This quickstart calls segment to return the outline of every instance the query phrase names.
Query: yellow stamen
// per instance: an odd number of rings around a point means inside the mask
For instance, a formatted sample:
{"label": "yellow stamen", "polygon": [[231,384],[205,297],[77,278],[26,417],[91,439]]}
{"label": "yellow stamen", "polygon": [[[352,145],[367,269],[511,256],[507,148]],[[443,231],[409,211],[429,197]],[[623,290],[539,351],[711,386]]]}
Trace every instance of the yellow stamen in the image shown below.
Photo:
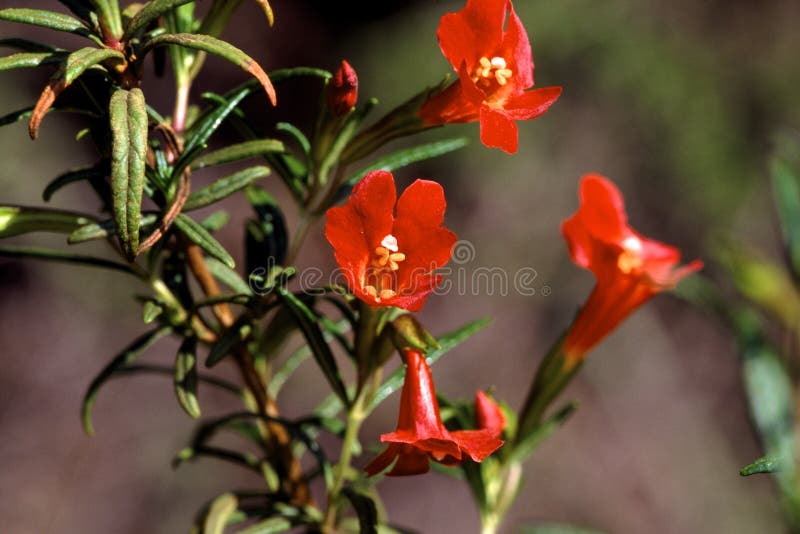
{"label": "yellow stamen", "polygon": [[379,299],[388,299],[394,297],[396,294],[396,292],[392,290],[388,289],[383,289],[385,290],[381,290],[380,294]]}
{"label": "yellow stamen", "polygon": [[640,239],[634,236],[632,236],[625,239],[622,244],[624,250],[623,251],[618,258],[617,263],[619,269],[625,274],[629,274],[633,271],[641,268],[643,264],[643,260],[641,256],[642,248],[642,244]]}
{"label": "yellow stamen", "polygon": [[472,76],[472,80],[485,86],[491,85],[492,79],[499,85],[502,86],[506,85],[508,81],[513,75],[513,71],[507,67],[507,61],[502,57],[497,56],[490,59],[486,57],[481,57],[478,65],[475,69]]}

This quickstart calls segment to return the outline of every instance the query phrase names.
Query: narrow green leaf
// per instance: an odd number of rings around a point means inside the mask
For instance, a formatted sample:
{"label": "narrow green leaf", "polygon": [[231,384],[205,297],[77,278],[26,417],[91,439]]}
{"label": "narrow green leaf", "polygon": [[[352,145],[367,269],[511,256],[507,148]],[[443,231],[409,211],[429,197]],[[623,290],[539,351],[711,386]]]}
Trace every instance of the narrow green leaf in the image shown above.
{"label": "narrow green leaf", "polygon": [[209,185],[194,191],[190,194],[183,207],[183,211],[189,211],[205,207],[223,199],[243,189],[257,180],[267,176],[272,172],[267,166],[254,166],[220,179]]}
{"label": "narrow green leaf", "polygon": [[574,412],[578,406],[577,402],[571,402],[559,409],[554,414],[543,421],[540,425],[527,435],[520,442],[513,444],[512,461],[522,462],[528,458],[540,444],[561,427]]}
{"label": "narrow green leaf", "polygon": [[175,172],[182,172],[183,168],[192,163],[191,155],[197,156],[211,136],[231,113],[242,100],[246,96],[246,92],[241,91],[224,103],[219,105],[196,122],[191,129],[191,135],[188,139],[184,148],[184,152],[175,164]]}
{"label": "narrow green leaf", "polygon": [[[433,351],[426,355],[426,360],[429,365],[433,365],[438,359],[476,333],[490,324],[491,320],[484,318],[472,322],[437,339],[441,347]],[[391,374],[381,386],[376,393],[370,408],[370,411],[376,407],[391,394],[402,386],[405,374],[405,369],[401,367]]]}
{"label": "narrow green leaf", "polygon": [[287,519],[279,517],[274,517],[259,522],[245,529],[238,532],[237,534],[277,534],[289,531],[292,527],[292,523]]}
{"label": "narrow green leaf", "polygon": [[175,219],[174,226],[177,228],[191,241],[199,246],[207,253],[211,256],[219,260],[230,268],[235,270],[235,261],[220,243],[201,225],[186,215],[181,214]]}
{"label": "narrow green leaf", "polygon": [[291,292],[284,287],[278,286],[277,290],[279,296],[291,313],[297,323],[312,351],[314,357],[323,373],[330,384],[334,392],[345,405],[349,404],[348,394],[333,354],[318,324],[316,314]]}
{"label": "narrow green leaf", "polygon": [[244,315],[231,326],[225,330],[211,348],[205,360],[205,366],[211,368],[221,361],[233,351],[236,347],[240,345],[249,338],[252,331],[250,324],[248,324],[249,318]]}
{"label": "narrow green leaf", "polygon": [[782,232],[791,267],[796,276],[800,276],[800,176],[784,158],[774,157],[770,167],[774,200],[780,219]]}
{"label": "narrow green leaf", "polygon": [[72,254],[48,249],[32,247],[0,246],[0,257],[8,257],[36,259],[65,262],[120,271],[130,274],[137,274],[129,266],[119,263],[101,258],[97,258],[89,256]]}
{"label": "narrow green leaf", "polygon": [[307,158],[310,157],[311,149],[311,145],[309,140],[301,130],[292,124],[287,122],[280,122],[275,125],[276,130],[285,132],[291,136],[297,143],[303,153]]}
{"label": "narrow green leaf", "polygon": [[469,141],[467,138],[455,138],[424,144],[396,152],[380,159],[361,170],[351,175],[347,182],[348,185],[353,186],[366,174],[371,171],[378,170],[392,171],[420,161],[434,158],[462,148],[468,145]]}
{"label": "narrow green leaf", "polygon": [[740,476],[749,476],[754,474],[771,473],[779,471],[784,467],[781,463],[780,459],[776,457],[768,455],[758,459],[752,463],[742,468],[740,471]]}
{"label": "narrow green leaf", "polygon": [[[303,345],[287,357],[283,365],[274,372],[271,380],[268,386],[268,392],[272,398],[276,398],[281,389],[286,382],[301,364],[313,354],[309,345]],[[350,322],[344,319],[335,324],[343,332],[349,330],[352,326]],[[323,334],[326,342],[330,342],[334,336],[326,330]]]}
{"label": "narrow green leaf", "polygon": [[65,52],[50,45],[22,38],[5,38],[0,40],[0,47],[5,47],[17,49],[26,52],[57,52],[55,51]]}
{"label": "narrow green leaf", "polygon": [[278,153],[286,151],[283,143],[277,140],[267,139],[259,139],[240,143],[228,146],[222,149],[210,152],[196,159],[192,165],[192,170],[197,170],[213,166],[220,165],[270,153]]}
{"label": "narrow green leaf", "polygon": [[0,58],[0,72],[18,68],[33,68],[42,65],[59,63],[63,62],[68,55],[62,52],[21,52]]}
{"label": "narrow green leaf", "polygon": [[96,222],[92,217],[77,213],[59,210],[18,206],[0,206],[0,238],[6,238],[18,235],[34,232],[70,233],[84,225]]}
{"label": "narrow green leaf", "polygon": [[89,436],[94,435],[94,430],[92,422],[92,409],[101,386],[113,375],[138,357],[143,352],[161,338],[171,332],[171,327],[163,326],[154,330],[149,331],[133,341],[130,345],[114,358],[92,381],[85,395],[82,403],[81,414],[84,430]]}
{"label": "narrow green leaf", "polygon": [[177,398],[180,405],[188,415],[194,418],[200,417],[201,413],[197,397],[198,372],[197,367],[197,357],[196,353],[197,345],[197,338],[193,337],[186,337],[182,343],[177,353],[175,365],[174,385]]}
{"label": "narrow green leaf", "polygon": [[248,284],[241,277],[235,270],[229,268],[228,266],[214,258],[207,258],[206,263],[209,270],[214,276],[238,294],[248,295],[252,295],[252,291]]}
{"label": "narrow green leaf", "polygon": [[257,215],[257,219],[246,221],[246,241],[245,245],[247,273],[251,275],[257,271],[268,270],[273,266],[283,264],[286,255],[288,246],[288,232],[284,216],[277,201],[262,187],[254,185],[245,190],[247,197]]}
{"label": "narrow green leaf", "polygon": [[[67,241],[70,244],[77,244],[98,239],[104,239],[115,235],[115,226],[113,220],[106,220],[99,222],[85,225],[75,230],[68,236]],[[158,219],[157,214],[147,214],[140,219],[140,228],[146,231],[147,227],[156,223]]]}
{"label": "narrow green leaf", "polygon": [[141,51],[142,56],[155,47],[169,45],[176,45],[182,47],[199,50],[219,56],[235,64],[255,77],[264,89],[273,105],[276,105],[276,97],[274,88],[267,74],[256,61],[239,49],[229,43],[207,35],[184,33],[177,34],[162,34],[155,37],[146,44]]}
{"label": "narrow green leaf", "polygon": [[184,4],[188,3],[193,0],[154,0],[146,3],[130,21],[125,29],[122,40],[126,41],[148,27],[154,21],[168,12]]}
{"label": "narrow green leaf", "polygon": [[43,27],[51,29],[75,34],[87,37],[91,36],[89,29],[82,21],[71,16],[51,11],[22,8],[9,8],[0,10],[0,20],[15,22]]}
{"label": "narrow green leaf", "polygon": [[[4,126],[24,120],[28,120],[32,115],[34,110],[34,106],[31,106],[12,112],[0,117],[0,126]],[[77,108],[57,106],[53,106],[49,108],[48,113],[57,111],[59,112],[72,113],[90,116],[98,119],[98,115],[88,110]]]}
{"label": "narrow green leaf", "polygon": [[121,40],[123,34],[122,21],[118,0],[91,0],[91,2],[96,9],[100,27],[103,29],[103,33],[107,36],[117,40]]}
{"label": "narrow green leaf", "polygon": [[148,118],[143,93],[138,87],[129,91],[119,88],[112,95],[109,108],[112,139],[111,182],[113,199],[114,219],[120,244],[129,260],[133,260],[136,256],[139,246],[139,232],[142,196],[144,187],[148,130]]}
{"label": "narrow green leaf", "polygon": [[230,518],[236,511],[238,507],[238,499],[233,493],[225,493],[214,499],[210,506],[204,522],[203,530],[203,534],[223,534]]}
{"label": "narrow green leaf", "polygon": [[359,534],[377,534],[377,527],[378,519],[377,508],[373,500],[369,497],[356,491],[349,487],[345,487],[341,493],[349,500],[357,514],[359,525]]}
{"label": "narrow green leaf", "polygon": [[54,178],[45,188],[42,195],[44,201],[49,202],[56,191],[69,184],[94,178],[103,178],[109,174],[109,166],[107,162],[101,162],[95,165],[82,167],[71,170]]}

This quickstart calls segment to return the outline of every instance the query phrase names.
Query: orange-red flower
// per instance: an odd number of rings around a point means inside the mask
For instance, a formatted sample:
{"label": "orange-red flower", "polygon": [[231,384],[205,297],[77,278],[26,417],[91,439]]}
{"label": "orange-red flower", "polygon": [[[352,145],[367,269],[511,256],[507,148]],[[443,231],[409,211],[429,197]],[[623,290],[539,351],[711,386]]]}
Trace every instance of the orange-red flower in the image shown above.
{"label": "orange-red flower", "polygon": [[343,60],[340,66],[334,74],[329,83],[326,90],[326,100],[331,113],[336,117],[342,116],[351,110],[356,104],[358,92],[358,78],[356,72],[346,60]]}
{"label": "orange-red flower", "polygon": [[397,476],[421,474],[429,471],[429,461],[433,460],[446,465],[457,465],[468,457],[477,462],[481,461],[503,445],[496,428],[491,429],[448,431],[442,423],[430,369],[423,355],[416,350],[408,350],[404,352],[407,366],[400,402],[400,410],[396,432],[381,435],[381,441],[389,444],[386,450],[366,466],[365,471],[372,476],[384,470],[397,460],[392,470],[388,472],[387,476]]}
{"label": "orange-red flower", "polygon": [[702,261],[696,260],[680,268],[680,252],[677,248],[643,237],[628,226],[622,195],[608,179],[598,175],[583,176],[580,186],[580,207],[574,215],[562,223],[562,232],[567,242],[572,259],[578,265],[591,271],[596,276],[596,284],[588,300],[579,313],[566,336],[562,350],[569,364],[578,363],[587,352],[633,311],[659,292],[673,288],[683,277],[702,268]]}
{"label": "orange-red flower", "polygon": [[534,84],[532,51],[527,34],[510,0],[468,0],[466,7],[456,13],[443,15],[437,33],[441,50],[458,74],[459,80],[429,99],[418,112],[425,125],[433,125],[480,121],[481,140],[486,146],[500,148],[509,153],[516,153],[518,145],[518,133],[515,121],[531,119],[543,114],[558,98],[562,91],[561,87],[550,87],[528,91]]}
{"label": "orange-red flower", "polygon": [[394,306],[413,311],[420,310],[428,296],[441,282],[442,276],[433,272],[447,263],[456,240],[455,234],[442,225],[446,206],[443,189],[438,183],[426,180],[418,180],[408,187],[397,202],[395,215],[396,188],[392,174],[385,171],[374,171],[367,174],[354,188],[350,200],[343,206],[327,210],[326,237],[334,249],[336,259],[352,292],[363,301],[373,306]]}

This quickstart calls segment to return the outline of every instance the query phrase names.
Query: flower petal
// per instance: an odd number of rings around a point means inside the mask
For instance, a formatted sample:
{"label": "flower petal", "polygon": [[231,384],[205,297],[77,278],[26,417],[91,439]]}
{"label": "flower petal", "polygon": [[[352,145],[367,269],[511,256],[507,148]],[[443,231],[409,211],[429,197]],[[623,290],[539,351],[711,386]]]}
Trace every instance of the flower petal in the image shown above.
{"label": "flower petal", "polygon": [[459,70],[464,61],[470,71],[474,68],[480,58],[485,55],[487,50],[494,50],[498,48],[502,39],[503,23],[510,0],[468,0],[466,7],[455,13],[446,14],[442,18],[437,32],[440,48],[455,70]]}
{"label": "flower petal", "polygon": [[518,146],[518,130],[514,120],[510,117],[501,109],[497,109],[487,106],[483,106],[480,111],[480,137],[483,144],[488,147],[494,147],[499,148],[510,154],[516,153]]}
{"label": "flower petal", "polygon": [[496,434],[489,430],[462,430],[452,432],[452,437],[458,444],[460,449],[468,455],[476,462],[480,462],[490,455],[502,446],[504,442],[497,438]]}
{"label": "flower petal", "polygon": [[529,120],[544,114],[558,99],[562,92],[562,87],[555,86],[527,91],[509,98],[505,103],[504,108],[506,115],[516,120]]}
{"label": "flower petal", "polygon": [[385,470],[395,459],[399,455],[400,446],[391,443],[382,453],[371,461],[364,469],[368,476],[373,476]]}
{"label": "flower petal", "polygon": [[521,91],[534,85],[534,65],[531,47],[527,33],[521,21],[513,9],[513,5],[509,1],[510,12],[506,25],[506,29],[501,46],[501,55],[505,58],[514,74],[510,81]]}

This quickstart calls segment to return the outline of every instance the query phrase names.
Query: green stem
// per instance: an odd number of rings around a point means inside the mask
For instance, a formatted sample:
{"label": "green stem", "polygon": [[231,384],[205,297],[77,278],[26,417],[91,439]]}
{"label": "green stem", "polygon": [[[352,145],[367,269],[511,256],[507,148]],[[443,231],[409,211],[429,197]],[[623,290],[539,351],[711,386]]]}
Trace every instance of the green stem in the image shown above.
{"label": "green stem", "polygon": [[357,398],[347,415],[346,424],[346,429],[339,460],[334,470],[334,479],[329,490],[325,516],[322,526],[322,532],[326,534],[333,534],[337,533],[338,515],[338,509],[337,502],[344,485],[347,474],[350,469],[353,450],[358,438],[360,427],[366,417],[365,404],[366,395],[362,392]]}

